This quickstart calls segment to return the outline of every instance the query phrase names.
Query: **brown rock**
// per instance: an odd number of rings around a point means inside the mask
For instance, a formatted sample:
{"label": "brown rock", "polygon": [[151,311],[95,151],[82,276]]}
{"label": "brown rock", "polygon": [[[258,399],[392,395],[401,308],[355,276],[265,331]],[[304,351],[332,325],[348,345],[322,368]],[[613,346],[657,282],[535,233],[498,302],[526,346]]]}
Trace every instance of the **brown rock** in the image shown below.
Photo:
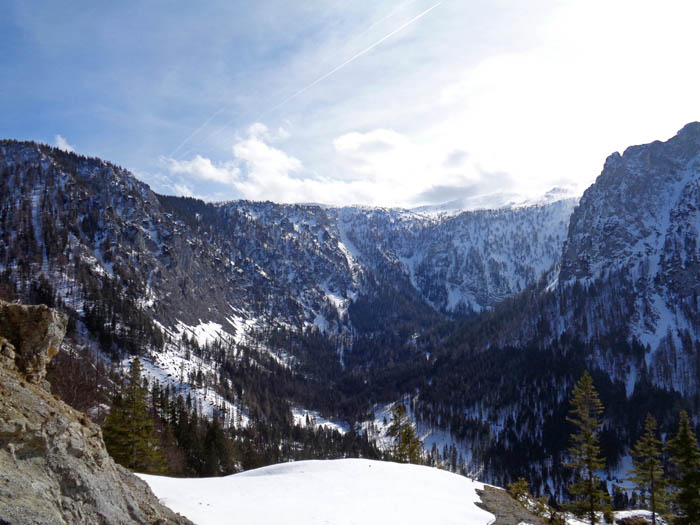
{"label": "brown rock", "polygon": [[37,306],[30,306],[9,303],[2,301],[0,305],[0,333],[14,348],[16,366],[29,382],[36,384],[41,384],[46,374],[46,365],[57,353],[66,331],[67,318],[58,312],[43,305]]}

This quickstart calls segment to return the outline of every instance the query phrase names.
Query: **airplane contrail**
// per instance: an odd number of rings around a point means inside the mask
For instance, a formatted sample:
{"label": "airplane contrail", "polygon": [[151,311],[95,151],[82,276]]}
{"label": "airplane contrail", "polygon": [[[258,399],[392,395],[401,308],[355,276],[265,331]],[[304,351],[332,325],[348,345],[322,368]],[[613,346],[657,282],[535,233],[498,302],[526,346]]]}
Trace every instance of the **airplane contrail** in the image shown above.
{"label": "airplane contrail", "polygon": [[217,116],[230,106],[228,104],[223,106],[217,111],[213,114],[201,125],[188,136],[170,153],[169,157],[173,157],[184,145],[202,130]]}
{"label": "airplane contrail", "polygon": [[388,19],[393,17],[398,11],[405,9],[409,6],[417,2],[419,0],[408,0],[408,1],[401,3],[397,5],[390,11],[384,16],[368,25],[365,29],[356,35],[351,38],[348,43],[353,43],[357,41],[369,32],[378,25],[384,22]]}
{"label": "airplane contrail", "polygon": [[274,106],[261,113],[258,119],[263,116],[268,114],[284,105],[340,70],[352,62],[370,51],[397,33],[401,31],[421,18],[437,7],[442,4],[442,0],[403,24],[363,50],[357,53],[341,64],[304,87]]}
{"label": "airplane contrail", "polygon": [[[321,82],[373,49],[391,37],[404,29],[426,15],[431,11],[441,5],[443,1],[440,1],[403,24],[366,48],[357,53],[333,69],[291,95],[272,107],[267,109],[257,116],[254,120],[257,121],[264,116],[276,110]],[[183,140],[173,151],[170,155],[171,158],[183,148],[193,137],[199,133],[206,127],[220,114],[231,105],[226,104],[212,115],[201,125]],[[366,30],[362,34],[366,33],[370,28],[393,15],[398,8],[397,7],[379,21],[374,23]],[[404,7],[416,2],[413,0],[399,7]],[[227,128],[228,124],[219,129],[223,130]],[[212,134],[209,138],[214,138],[217,134]]]}

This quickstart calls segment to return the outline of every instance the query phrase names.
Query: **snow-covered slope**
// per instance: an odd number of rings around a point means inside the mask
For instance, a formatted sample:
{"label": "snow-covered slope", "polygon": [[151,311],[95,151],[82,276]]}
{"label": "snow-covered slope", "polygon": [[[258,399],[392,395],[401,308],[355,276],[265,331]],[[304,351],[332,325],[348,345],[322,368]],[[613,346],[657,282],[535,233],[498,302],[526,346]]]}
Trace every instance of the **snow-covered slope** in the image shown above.
{"label": "snow-covered slope", "polygon": [[[317,524],[350,525],[398,524],[407,525],[491,525],[497,517],[476,505],[482,500],[476,490],[483,491],[485,485],[465,477],[430,467],[359,459],[342,459],[321,461],[304,461],[274,465],[226,477],[187,479],[138,474],[150,487],[163,504],[200,525],[222,525],[232,523],[251,525],[285,524],[290,525],[313,525]],[[615,519],[634,517],[650,518],[650,512],[642,510],[615,511]],[[586,523],[566,513],[563,517],[567,525],[582,525]],[[538,522],[532,516],[519,525]],[[508,507],[503,507],[504,515],[508,515]]]}
{"label": "snow-covered slope", "polygon": [[480,500],[475,490],[484,486],[467,478],[429,467],[355,459],[328,461],[305,461],[275,465],[221,478],[185,479],[140,475],[149,485],[161,502],[200,525],[218,525],[227,523],[308,525],[319,524],[347,525],[400,523],[404,525],[451,524],[489,525],[496,517],[474,505]]}
{"label": "snow-covered slope", "polygon": [[[589,364],[606,372],[611,378],[625,383],[628,397],[642,381],[686,395],[695,395],[699,389],[698,374],[700,367],[697,345],[700,340],[700,123],[689,123],[668,141],[628,147],[622,155],[614,153],[607,160],[596,182],[586,190],[572,214],[563,248],[558,279],[545,289],[534,291],[529,297],[539,299],[531,301],[521,298],[517,322],[494,323],[484,340],[479,341],[482,348],[501,346],[547,345],[563,337],[592,345],[594,352]],[[617,340],[634,346],[634,351],[620,353],[615,348]]]}
{"label": "snow-covered slope", "polygon": [[447,312],[478,313],[509,297],[515,295],[534,283],[559,262],[570,216],[576,204],[577,199],[565,199],[545,205],[465,212],[450,216],[439,216],[393,209],[344,208],[338,211],[338,226],[346,245],[352,246],[355,260],[363,266],[383,275],[395,275],[407,279],[420,296],[436,309]]}
{"label": "snow-covered slope", "polygon": [[[569,326],[578,326],[577,336],[595,340],[607,333],[617,332],[640,342],[646,349],[644,368],[656,385],[685,393],[697,391],[698,358],[693,342],[700,339],[700,154],[700,122],[687,125],[668,141],[630,147],[622,155],[615,153],[608,158],[601,174],[593,185],[585,192],[571,218],[568,237],[564,245],[559,285],[560,297],[571,298],[573,288],[586,289],[587,299],[578,302],[579,320],[571,318]],[[632,367],[629,371],[633,377],[628,387],[629,396],[640,367]],[[574,308],[563,308],[570,316]],[[603,363],[604,368],[613,369],[609,363]],[[582,318],[587,320],[584,326],[579,322]]]}

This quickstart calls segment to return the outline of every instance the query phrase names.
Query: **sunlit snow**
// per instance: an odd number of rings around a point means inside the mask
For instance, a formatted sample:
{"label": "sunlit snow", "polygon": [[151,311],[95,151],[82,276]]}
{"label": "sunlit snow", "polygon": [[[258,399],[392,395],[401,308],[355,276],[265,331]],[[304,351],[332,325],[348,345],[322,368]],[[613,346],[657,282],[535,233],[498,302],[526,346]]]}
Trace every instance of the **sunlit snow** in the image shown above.
{"label": "sunlit snow", "polygon": [[424,525],[428,523],[451,524],[489,525],[495,517],[474,504],[480,500],[475,490],[484,488],[482,484],[448,472],[428,467],[358,459],[305,461],[275,465],[222,478],[182,479],[141,475],[164,504],[200,525],[243,523],[248,525],[284,523],[290,525],[334,524],[339,525],[374,523],[380,524]]}

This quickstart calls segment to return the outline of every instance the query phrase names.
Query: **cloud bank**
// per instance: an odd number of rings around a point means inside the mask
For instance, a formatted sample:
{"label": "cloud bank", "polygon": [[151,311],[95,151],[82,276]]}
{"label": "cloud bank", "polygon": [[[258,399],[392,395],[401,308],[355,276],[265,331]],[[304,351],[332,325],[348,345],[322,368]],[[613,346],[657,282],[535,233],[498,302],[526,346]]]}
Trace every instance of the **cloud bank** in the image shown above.
{"label": "cloud bank", "polygon": [[[47,3],[40,11],[19,0],[10,0],[0,21],[4,81],[0,107],[3,135],[49,142],[70,151],[69,136],[87,154],[111,160],[141,175],[156,191],[191,195],[211,200],[246,198],[300,202],[416,206],[458,196],[478,203],[478,194],[496,202],[511,194],[524,198],[541,195],[554,186],[577,186],[580,192],[596,178],[607,155],[626,146],[670,137],[687,122],[700,119],[700,69],[693,67],[700,44],[698,1],[602,0],[459,2],[428,0],[378,0],[374,2],[253,2],[212,0],[206,10],[193,3],[178,3],[165,10],[146,2],[127,10],[96,3],[90,10]],[[45,134],[60,122],[62,135]]]}
{"label": "cloud bank", "polygon": [[170,190],[180,195],[194,196],[189,180],[209,181],[218,184],[218,195],[234,194],[238,198],[253,200],[270,200],[287,203],[314,202],[336,205],[361,204],[412,207],[458,200],[468,203],[480,196],[479,205],[491,203],[503,204],[505,198],[501,193],[495,200],[486,198],[505,186],[513,188],[513,179],[504,172],[488,172],[467,162],[468,154],[463,151],[444,151],[416,143],[406,136],[394,130],[381,128],[365,132],[351,132],[338,136],[332,141],[333,155],[328,167],[334,176],[310,172],[299,159],[285,151],[275,143],[290,138],[289,131],[273,133],[262,123],[255,123],[248,127],[246,136],[239,138],[231,148],[231,159],[219,163],[198,155],[189,160],[161,159],[170,177],[175,181]]}

